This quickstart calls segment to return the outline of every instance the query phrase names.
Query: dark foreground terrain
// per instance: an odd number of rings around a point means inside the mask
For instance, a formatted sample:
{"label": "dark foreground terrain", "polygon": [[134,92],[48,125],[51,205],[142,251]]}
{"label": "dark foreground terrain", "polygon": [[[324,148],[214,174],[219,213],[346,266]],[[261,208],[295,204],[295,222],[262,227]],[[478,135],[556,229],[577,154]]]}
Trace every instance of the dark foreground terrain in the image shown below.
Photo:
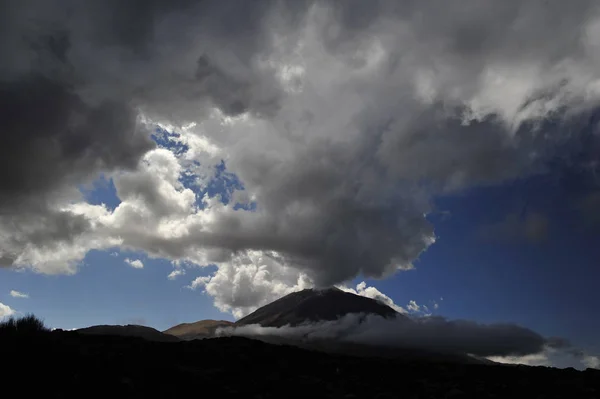
{"label": "dark foreground terrain", "polygon": [[281,345],[275,345],[244,338],[221,338],[176,342],[152,342],[136,337],[86,335],[75,332],[54,331],[31,334],[11,334],[0,337],[1,378],[4,391],[11,390],[19,397],[160,397],[211,397],[276,398],[301,397],[353,398],[600,398],[600,370],[562,370],[539,367],[405,362],[388,359],[349,357],[312,351]]}

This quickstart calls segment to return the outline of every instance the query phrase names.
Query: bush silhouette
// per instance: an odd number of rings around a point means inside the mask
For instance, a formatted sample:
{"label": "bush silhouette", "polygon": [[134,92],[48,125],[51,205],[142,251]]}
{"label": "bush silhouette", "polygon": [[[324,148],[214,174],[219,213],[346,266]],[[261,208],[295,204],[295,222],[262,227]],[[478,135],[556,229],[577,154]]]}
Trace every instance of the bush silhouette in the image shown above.
{"label": "bush silhouette", "polygon": [[0,322],[0,335],[11,334],[27,335],[47,332],[51,331],[44,325],[43,321],[32,314],[27,315],[19,318],[11,317],[4,321]]}

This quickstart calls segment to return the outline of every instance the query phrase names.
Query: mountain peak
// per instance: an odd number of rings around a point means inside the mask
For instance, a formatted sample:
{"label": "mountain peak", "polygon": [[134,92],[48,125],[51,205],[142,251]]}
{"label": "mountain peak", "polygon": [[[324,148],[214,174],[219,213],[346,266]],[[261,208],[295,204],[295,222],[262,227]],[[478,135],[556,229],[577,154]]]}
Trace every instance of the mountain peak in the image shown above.
{"label": "mountain peak", "polygon": [[239,320],[234,324],[241,325],[258,324],[265,327],[280,327],[285,325],[296,326],[304,323],[335,320],[350,313],[374,314],[385,318],[404,317],[390,307],[378,301],[341,290],[334,287],[321,289],[307,289],[292,293],[258,309],[254,312]]}

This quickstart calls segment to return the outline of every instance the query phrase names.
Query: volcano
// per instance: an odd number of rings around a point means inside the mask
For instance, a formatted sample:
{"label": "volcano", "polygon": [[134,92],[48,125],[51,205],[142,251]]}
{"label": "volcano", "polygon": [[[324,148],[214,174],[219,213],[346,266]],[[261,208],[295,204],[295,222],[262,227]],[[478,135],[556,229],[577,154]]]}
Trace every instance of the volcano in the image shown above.
{"label": "volcano", "polygon": [[[410,318],[401,314],[383,302],[344,291],[336,288],[326,289],[307,289],[292,293],[262,307],[233,324],[233,327],[256,325],[263,327],[293,327],[329,321],[334,321],[351,314],[359,314],[363,316],[377,316],[387,319],[393,319],[408,323],[415,322]],[[281,336],[275,332],[271,334],[256,334],[251,333],[245,336],[273,344],[284,344],[321,352],[356,356],[401,359],[405,361],[418,361],[480,364],[486,363],[464,354],[451,351],[433,351],[426,348],[412,347],[392,347],[381,345],[355,343],[346,341],[340,337],[316,338]],[[365,318],[359,318],[358,324],[362,323]]]}
{"label": "volcano", "polygon": [[234,325],[239,326],[257,324],[266,327],[298,326],[302,324],[336,320],[348,314],[378,315],[384,318],[403,318],[410,320],[382,302],[343,291],[337,288],[322,289],[307,289],[289,294],[277,300],[258,309],[252,313],[238,320]]}

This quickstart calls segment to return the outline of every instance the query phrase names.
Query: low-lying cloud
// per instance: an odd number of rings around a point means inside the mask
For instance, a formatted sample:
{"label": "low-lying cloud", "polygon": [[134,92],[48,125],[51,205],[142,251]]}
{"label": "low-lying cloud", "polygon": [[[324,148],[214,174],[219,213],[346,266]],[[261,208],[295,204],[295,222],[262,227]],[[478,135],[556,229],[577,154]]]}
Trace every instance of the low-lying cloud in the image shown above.
{"label": "low-lying cloud", "polygon": [[315,340],[320,339],[332,339],[364,344],[395,346],[400,347],[415,347],[472,354],[479,356],[493,356],[526,355],[541,352],[546,342],[542,336],[528,329],[512,324],[483,324],[462,320],[451,321],[438,316],[408,319],[404,318],[388,319],[373,315],[349,314],[337,320],[292,327],[287,326],[278,328],[255,325],[222,328],[219,333],[225,335],[258,336],[278,336],[295,339]]}
{"label": "low-lying cloud", "polygon": [[217,336],[241,336],[258,338],[279,337],[303,342],[331,340],[351,343],[402,348],[415,348],[443,352],[459,353],[478,356],[505,363],[516,363],[538,365],[552,365],[547,353],[552,353],[555,358],[558,351],[572,363],[580,363],[579,368],[586,364],[593,364],[596,357],[577,352],[569,343],[558,346],[555,338],[546,338],[527,328],[508,323],[484,324],[466,320],[449,320],[443,317],[433,316],[410,318],[401,317],[394,319],[386,319],[376,315],[348,314],[335,321],[327,321],[296,326],[272,327],[263,327],[259,325],[250,325],[235,327],[225,327],[217,329]]}

